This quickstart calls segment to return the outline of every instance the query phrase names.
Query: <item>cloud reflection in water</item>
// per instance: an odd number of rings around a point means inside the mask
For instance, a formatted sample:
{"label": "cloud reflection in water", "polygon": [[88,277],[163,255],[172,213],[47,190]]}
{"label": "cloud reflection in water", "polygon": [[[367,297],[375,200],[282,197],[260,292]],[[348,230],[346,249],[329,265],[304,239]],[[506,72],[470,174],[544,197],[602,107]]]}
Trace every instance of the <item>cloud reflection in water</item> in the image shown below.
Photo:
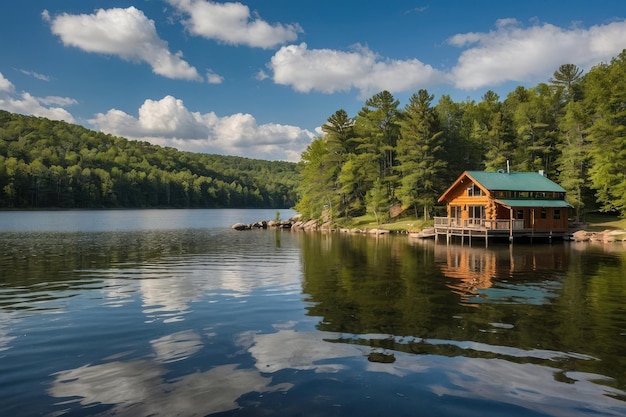
{"label": "cloud reflection in water", "polygon": [[[411,379],[411,386],[417,390],[419,385],[425,390],[440,396],[460,397],[483,401],[503,402],[550,415],[560,415],[565,409],[570,417],[588,416],[590,412],[610,416],[626,416],[626,405],[611,396],[626,396],[625,392],[597,383],[607,378],[599,375],[570,372],[565,375],[572,383],[558,382],[555,377],[561,370],[555,367],[498,359],[489,359],[460,356],[449,357],[430,354],[419,355],[394,351],[396,362],[387,364],[368,362],[366,357],[372,350],[367,341],[360,340],[364,335],[356,336],[322,332],[298,332],[291,330],[281,330],[271,334],[258,334],[254,336],[254,343],[249,350],[256,360],[256,366],[259,371],[275,373],[285,369],[312,370],[316,372],[339,372],[346,369],[345,360],[350,357],[358,357],[367,372],[386,373],[397,377],[424,376]],[[549,362],[557,358],[573,357],[583,360],[594,360],[594,358],[568,353],[531,351],[529,359],[543,357]],[[502,354],[508,351],[513,354],[512,359],[521,357],[521,350],[495,346],[494,353]],[[489,346],[481,343],[481,350],[488,350]],[[443,379],[446,383],[431,383]],[[359,345],[345,343],[351,340]],[[372,335],[374,339],[383,335]],[[435,340],[435,344],[445,342]],[[331,340],[343,340],[338,343]]]}
{"label": "cloud reflection in water", "polygon": [[239,408],[236,400],[243,395],[252,392],[264,393],[289,390],[292,384],[281,384],[271,385],[273,378],[264,376],[254,369],[238,369],[238,364],[228,364],[215,367],[205,372],[196,372],[169,381],[164,377],[169,371],[164,364],[182,360],[198,352],[202,347],[200,336],[191,331],[184,331],[163,337],[151,342],[156,355],[156,360],[113,361],[59,372],[48,391],[51,396],[59,398],[79,397],[61,404],[69,404],[77,402],[86,407],[102,404],[114,406],[105,415],[132,416],[200,416],[227,411]]}

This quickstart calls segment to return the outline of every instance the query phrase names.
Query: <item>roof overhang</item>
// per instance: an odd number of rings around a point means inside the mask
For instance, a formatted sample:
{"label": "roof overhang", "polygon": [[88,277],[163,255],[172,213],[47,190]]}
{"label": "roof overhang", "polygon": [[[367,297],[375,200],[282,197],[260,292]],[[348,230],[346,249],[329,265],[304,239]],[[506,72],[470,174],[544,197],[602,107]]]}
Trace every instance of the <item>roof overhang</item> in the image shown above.
{"label": "roof overhang", "polygon": [[563,200],[535,199],[496,199],[495,202],[508,208],[519,207],[544,208],[569,208],[574,207],[570,205],[570,204]]}
{"label": "roof overhang", "polygon": [[469,178],[470,180],[474,181],[469,175],[467,171],[466,171],[461,174],[453,184],[449,186],[446,190],[438,199],[438,203],[442,203],[446,201],[448,201],[447,197],[450,192],[456,187],[460,184],[464,182],[465,178]]}

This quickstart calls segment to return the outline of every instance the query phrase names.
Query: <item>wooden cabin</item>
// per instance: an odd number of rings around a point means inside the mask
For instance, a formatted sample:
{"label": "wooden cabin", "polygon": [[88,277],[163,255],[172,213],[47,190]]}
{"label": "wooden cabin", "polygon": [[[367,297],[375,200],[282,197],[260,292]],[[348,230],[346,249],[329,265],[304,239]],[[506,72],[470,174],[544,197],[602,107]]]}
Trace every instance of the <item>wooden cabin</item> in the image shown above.
{"label": "wooden cabin", "polygon": [[437,202],[447,204],[447,217],[435,217],[435,235],[457,236],[466,237],[481,237],[487,239],[491,237],[508,237],[511,242],[514,237],[544,237],[548,238],[565,236],[568,232],[568,211],[571,206],[565,200],[565,189],[549,179],[541,172],[503,172],[466,171],[445,191]]}

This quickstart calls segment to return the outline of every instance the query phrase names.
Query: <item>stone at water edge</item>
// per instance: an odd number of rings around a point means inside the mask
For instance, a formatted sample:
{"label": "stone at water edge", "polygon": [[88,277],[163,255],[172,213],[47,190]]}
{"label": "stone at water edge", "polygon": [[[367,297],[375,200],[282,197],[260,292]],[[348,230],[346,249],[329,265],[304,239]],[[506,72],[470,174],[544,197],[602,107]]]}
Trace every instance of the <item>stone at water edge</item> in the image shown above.
{"label": "stone at water edge", "polygon": [[250,228],[249,225],[242,223],[237,223],[231,226],[232,229],[241,231],[242,230],[247,230]]}

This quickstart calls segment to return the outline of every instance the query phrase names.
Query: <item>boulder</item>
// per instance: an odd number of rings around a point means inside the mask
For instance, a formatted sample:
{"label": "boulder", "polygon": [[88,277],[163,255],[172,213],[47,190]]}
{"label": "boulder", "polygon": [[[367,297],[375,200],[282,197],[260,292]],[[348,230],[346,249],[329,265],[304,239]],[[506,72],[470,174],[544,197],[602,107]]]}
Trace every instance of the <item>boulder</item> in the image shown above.
{"label": "boulder", "polygon": [[309,220],[303,224],[302,229],[306,231],[313,231],[317,230],[317,220]]}
{"label": "boulder", "polygon": [[242,230],[249,230],[250,228],[250,226],[246,224],[242,223],[237,223],[231,226],[231,228],[235,230],[241,231]]}
{"label": "boulder", "polygon": [[302,220],[302,215],[298,213],[290,218],[289,220],[293,222],[292,223],[298,222]]}
{"label": "boulder", "polygon": [[263,220],[264,221],[258,221],[254,223],[251,227],[254,228],[259,228],[266,229],[268,224],[267,223],[267,222]]}
{"label": "boulder", "polygon": [[572,237],[574,241],[582,242],[585,241],[589,241],[590,239],[590,233],[587,232],[583,230],[580,230],[573,233]]}

